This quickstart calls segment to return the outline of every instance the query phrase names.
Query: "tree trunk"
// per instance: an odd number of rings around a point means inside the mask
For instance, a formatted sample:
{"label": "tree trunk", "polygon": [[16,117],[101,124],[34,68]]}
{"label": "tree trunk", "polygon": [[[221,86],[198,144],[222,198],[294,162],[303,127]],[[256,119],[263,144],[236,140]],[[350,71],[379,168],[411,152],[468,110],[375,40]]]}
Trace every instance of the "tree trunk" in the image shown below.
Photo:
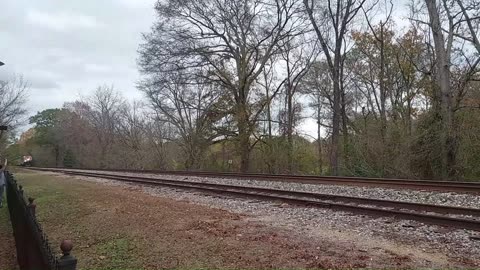
{"label": "tree trunk", "polygon": [[266,91],[266,98],[268,102],[267,103],[267,119],[268,133],[268,137],[270,141],[272,137],[272,125],[271,108],[271,101],[270,96],[269,89],[267,86]]}
{"label": "tree trunk", "polygon": [[238,121],[238,130],[239,134],[238,141],[238,148],[240,156],[240,171],[244,173],[249,171],[250,144],[250,130],[248,120],[248,115],[245,109],[245,106],[240,106],[237,113]]}
{"label": "tree trunk", "polygon": [[427,8],[429,13],[430,21],[436,56],[436,68],[437,74],[435,82],[438,86],[436,91],[440,91],[440,112],[441,130],[439,130],[441,143],[441,168],[440,177],[445,180],[455,177],[456,154],[456,140],[454,132],[454,119],[452,105],[452,96],[450,78],[450,66],[448,52],[445,47],[445,40],[442,31],[437,5],[435,0],[426,0]]}
{"label": "tree trunk", "polygon": [[240,152],[241,150],[240,156],[241,160],[240,165],[240,171],[244,173],[245,173],[249,171],[249,159],[250,153],[249,138],[248,133],[244,132],[241,131],[242,135],[240,137],[240,142],[239,140],[240,146]]}
{"label": "tree trunk", "polygon": [[293,123],[294,119],[293,102],[293,98],[292,91],[290,83],[287,87],[287,169],[288,173],[292,173],[293,171]]}
{"label": "tree trunk", "polygon": [[[267,154],[266,152],[267,158],[267,169],[269,173],[275,173],[275,157],[273,156],[272,135],[272,120],[271,107],[271,103],[269,87],[267,85],[266,90],[267,108],[266,107],[267,113],[267,123],[268,135]],[[266,75],[265,77],[265,81],[267,81]]]}
{"label": "tree trunk", "polygon": [[103,169],[107,168],[108,164],[107,163],[107,151],[106,146],[102,145],[101,147],[101,151],[100,155],[101,153],[100,159],[101,157],[100,165],[102,169]]}
{"label": "tree trunk", "polygon": [[[412,103],[410,98],[409,98],[407,102],[407,116],[406,120],[407,122],[408,136],[411,137],[412,133]],[[410,91],[408,91],[407,94],[407,96],[411,97],[410,96]]]}
{"label": "tree trunk", "polygon": [[318,162],[319,170],[320,174],[323,174],[323,168],[322,153],[322,149],[321,130],[321,98],[319,94],[317,97],[317,102],[318,106],[317,111],[317,134],[318,154]]}
{"label": "tree trunk", "polygon": [[[346,103],[346,99],[343,82],[340,80],[341,104],[341,110],[342,126],[343,148],[343,152],[344,168],[348,168],[350,164],[350,160],[349,145],[348,124],[348,120],[347,117],[346,108],[347,104]],[[340,78],[343,78],[343,65],[342,63]]]}
{"label": "tree trunk", "polygon": [[332,175],[339,175],[339,169],[338,158],[340,145],[339,144],[340,117],[340,96],[338,92],[338,81],[336,84],[335,81],[339,79],[335,77],[334,82],[334,102],[332,130],[332,138],[330,158],[330,169]]}
{"label": "tree trunk", "polygon": [[189,171],[194,168],[195,159],[194,154],[191,149],[187,149],[186,153],[187,157],[184,164],[186,170]]}
{"label": "tree trunk", "polygon": [[[333,82],[333,93],[334,97],[333,104],[332,132],[331,148],[330,155],[330,170],[332,175],[339,175],[339,163],[338,161],[340,145],[339,143],[341,110],[340,106],[341,98],[340,89],[339,66],[337,62],[334,67]],[[334,59],[336,63],[338,60],[338,57]]]}
{"label": "tree trunk", "polygon": [[383,177],[385,174],[386,158],[387,160],[386,151],[386,127],[387,123],[386,112],[386,98],[385,75],[385,70],[384,39],[384,35],[383,24],[384,23],[380,22],[380,72],[379,76],[380,94],[380,105],[381,127],[382,151],[381,156],[382,154],[381,161],[381,176]]}
{"label": "tree trunk", "polygon": [[55,166],[58,167],[62,167],[63,165],[63,163],[61,159],[61,151],[59,146],[55,146],[54,148],[55,154]]}

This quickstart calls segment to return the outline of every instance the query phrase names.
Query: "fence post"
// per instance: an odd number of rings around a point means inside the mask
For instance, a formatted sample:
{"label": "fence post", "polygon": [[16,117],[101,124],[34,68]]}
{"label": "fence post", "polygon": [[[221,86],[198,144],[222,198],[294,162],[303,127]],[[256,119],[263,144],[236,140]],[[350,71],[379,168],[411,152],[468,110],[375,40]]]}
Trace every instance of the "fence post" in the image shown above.
{"label": "fence post", "polygon": [[70,254],[70,253],[73,248],[73,244],[71,240],[63,240],[60,246],[61,250],[62,250],[63,256],[58,259],[57,264],[57,270],[76,270],[77,260],[75,257]]}
{"label": "fence post", "polygon": [[10,172],[6,172],[7,188],[6,187],[7,202],[9,210],[10,218],[12,224],[13,234],[15,239],[15,243],[17,254],[17,260],[20,270],[28,269],[27,253],[25,244],[28,231],[27,231],[25,222],[22,218],[21,206],[21,202],[16,191],[20,192],[19,188],[16,182],[13,178],[13,176]]}
{"label": "fence post", "polygon": [[31,213],[34,218],[36,217],[36,204],[34,202],[34,198],[30,197],[28,199],[29,203],[27,207]]}

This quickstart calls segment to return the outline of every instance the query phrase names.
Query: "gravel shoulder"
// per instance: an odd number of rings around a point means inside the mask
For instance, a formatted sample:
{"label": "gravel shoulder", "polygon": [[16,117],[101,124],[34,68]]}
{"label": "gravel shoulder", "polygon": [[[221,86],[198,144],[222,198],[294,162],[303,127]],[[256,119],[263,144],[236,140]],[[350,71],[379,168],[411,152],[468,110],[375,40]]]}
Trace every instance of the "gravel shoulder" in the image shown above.
{"label": "gravel shoulder", "polygon": [[[156,179],[181,180],[194,182],[217,183],[232,185],[272,188],[286,190],[312,192],[317,193],[377,199],[382,199],[418,203],[433,204],[450,206],[454,206],[476,208],[480,208],[480,196],[473,194],[467,194],[451,192],[445,192],[421,190],[396,189],[371,187],[331,185],[298,183],[247,179],[220,178],[206,177],[170,175],[165,175],[142,173],[141,176]],[[88,172],[95,172],[122,175],[139,176],[139,174],[132,173],[95,171],[89,170]]]}

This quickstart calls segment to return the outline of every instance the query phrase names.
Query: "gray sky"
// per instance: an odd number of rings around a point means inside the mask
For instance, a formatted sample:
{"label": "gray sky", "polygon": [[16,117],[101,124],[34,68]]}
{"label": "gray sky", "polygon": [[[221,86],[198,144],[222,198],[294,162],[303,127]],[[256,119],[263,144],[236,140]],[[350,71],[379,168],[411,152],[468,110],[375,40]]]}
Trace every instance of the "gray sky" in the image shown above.
{"label": "gray sky", "polygon": [[[153,7],[157,0],[83,0],[79,1],[67,0],[1,0],[0,5],[0,60],[7,64],[0,68],[0,80],[16,74],[21,74],[31,84],[28,105],[29,116],[44,109],[61,107],[65,102],[73,101],[94,91],[97,86],[103,84],[114,85],[128,100],[142,99],[144,95],[135,88],[135,83],[139,78],[136,63],[138,46],[141,41],[141,33],[149,31],[155,18]],[[301,129],[315,135],[315,122],[306,120]]]}
{"label": "gray sky", "polygon": [[[16,0],[0,0],[0,60],[7,64],[0,68],[0,80],[16,74],[21,74],[31,84],[28,104],[29,116],[48,108],[62,107],[63,103],[90,94],[98,85],[113,85],[129,100],[142,99],[144,95],[135,88],[135,83],[139,78],[136,63],[138,46],[141,41],[141,33],[149,30],[155,18],[153,7],[156,0]],[[312,119],[305,119],[299,128],[300,132],[316,136],[316,122]],[[402,3],[393,16],[399,18],[398,12],[405,13]],[[401,18],[396,23],[405,23]]]}
{"label": "gray sky", "polygon": [[28,109],[31,115],[43,109],[62,106],[64,102],[74,100],[80,96],[88,95],[100,84],[114,85],[129,100],[142,98],[142,94],[134,86],[139,77],[136,65],[137,49],[141,39],[141,32],[148,32],[154,20],[154,0],[84,0],[80,1],[50,0],[35,1],[29,0],[2,0],[0,4],[0,60],[7,64],[0,68],[0,80],[16,74],[21,74],[30,84]]}

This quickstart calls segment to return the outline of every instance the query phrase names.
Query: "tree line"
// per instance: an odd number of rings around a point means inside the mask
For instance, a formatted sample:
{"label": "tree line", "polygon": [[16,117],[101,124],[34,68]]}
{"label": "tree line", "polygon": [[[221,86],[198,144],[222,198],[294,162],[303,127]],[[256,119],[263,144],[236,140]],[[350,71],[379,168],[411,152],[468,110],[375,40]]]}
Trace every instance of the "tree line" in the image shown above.
{"label": "tree line", "polygon": [[[156,20],[150,31],[144,34],[138,52],[138,66],[142,75],[137,87],[146,97],[143,103],[126,101],[111,87],[101,86],[90,98],[66,104],[63,108],[43,111],[29,120],[36,126],[12,147],[42,154],[34,155],[38,161],[56,165],[170,169],[252,171],[274,173],[296,173],[446,179],[474,179],[480,176],[477,164],[480,160],[479,147],[480,90],[479,85],[480,43],[478,37],[480,21],[480,0],[414,0],[400,5],[393,1],[372,0],[238,0],[168,0],[155,3]],[[299,126],[307,118],[316,119],[316,136],[301,133]],[[394,16],[401,10],[408,10],[408,19]],[[403,27],[396,25],[400,18],[409,22]]]}
{"label": "tree line", "polygon": [[10,132],[20,126],[22,122],[18,120],[23,117],[28,113],[25,107],[27,99],[28,87],[28,82],[21,76],[13,76],[6,80],[0,80],[0,125],[3,128],[0,131],[0,154],[7,147],[14,136],[14,134]]}

